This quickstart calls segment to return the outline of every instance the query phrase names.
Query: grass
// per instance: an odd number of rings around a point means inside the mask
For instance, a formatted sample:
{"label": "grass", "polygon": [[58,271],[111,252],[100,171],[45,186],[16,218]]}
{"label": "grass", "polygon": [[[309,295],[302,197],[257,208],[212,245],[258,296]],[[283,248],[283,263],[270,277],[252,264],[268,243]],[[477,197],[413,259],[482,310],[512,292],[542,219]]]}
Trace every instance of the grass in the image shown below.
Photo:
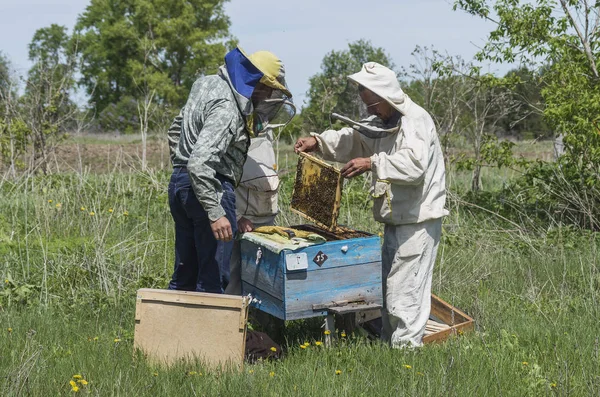
{"label": "grass", "polygon": [[[286,327],[285,360],[246,365],[242,373],[207,371],[200,362],[182,363],[169,369],[155,367],[133,351],[134,301],[137,287],[165,288],[173,265],[173,229],[167,203],[166,188],[169,175],[167,170],[131,171],[108,166],[105,173],[65,173],[0,182],[0,340],[0,394],[4,396],[74,395],[70,380],[79,388],[78,394],[139,396],[172,395],[297,395],[358,396],[362,395],[525,396],[579,396],[600,394],[600,365],[598,336],[600,276],[598,269],[598,235],[566,227],[530,229],[506,222],[493,214],[465,206],[451,193],[448,205],[452,214],[446,219],[433,280],[433,292],[476,318],[476,332],[456,337],[445,343],[414,350],[394,350],[351,334],[329,349],[314,343],[323,339],[316,321],[289,322]],[[372,218],[364,179],[347,181],[340,222],[375,233],[382,229]],[[281,147],[279,164],[284,174],[280,202],[283,210],[277,221],[284,224],[304,223],[288,211],[295,158],[287,145]],[[500,186],[514,175],[489,169],[484,173],[484,189]],[[449,185],[453,192],[469,186],[469,175],[450,172]],[[312,344],[306,349],[299,348],[306,340]]]}

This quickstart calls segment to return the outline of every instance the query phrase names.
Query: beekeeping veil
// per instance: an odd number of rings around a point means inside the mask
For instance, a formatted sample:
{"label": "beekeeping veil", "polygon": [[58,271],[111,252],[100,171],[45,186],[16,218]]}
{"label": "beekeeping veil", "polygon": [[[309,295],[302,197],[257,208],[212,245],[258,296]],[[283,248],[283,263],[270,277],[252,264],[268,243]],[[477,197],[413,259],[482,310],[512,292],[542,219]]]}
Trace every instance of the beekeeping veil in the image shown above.
{"label": "beekeeping veil", "polygon": [[286,125],[294,117],[296,110],[291,99],[292,96],[285,82],[285,70],[282,61],[269,51],[259,51],[247,56],[239,47],[227,53],[225,59],[228,74],[236,91],[248,100],[252,99],[259,82],[272,89],[269,96],[261,99],[252,106],[248,106],[246,117],[248,131],[252,136],[265,130],[269,127]]}
{"label": "beekeeping veil", "polygon": [[[395,72],[388,68],[376,62],[369,62],[364,64],[360,71],[347,77],[349,80],[371,91],[384,100],[403,115],[407,115],[412,102],[409,97],[405,94],[401,88]],[[367,123],[354,121],[344,116],[333,113],[333,117],[349,125],[366,136],[373,138],[381,137],[391,133],[399,132],[399,125],[393,126],[387,126],[382,123]]]}

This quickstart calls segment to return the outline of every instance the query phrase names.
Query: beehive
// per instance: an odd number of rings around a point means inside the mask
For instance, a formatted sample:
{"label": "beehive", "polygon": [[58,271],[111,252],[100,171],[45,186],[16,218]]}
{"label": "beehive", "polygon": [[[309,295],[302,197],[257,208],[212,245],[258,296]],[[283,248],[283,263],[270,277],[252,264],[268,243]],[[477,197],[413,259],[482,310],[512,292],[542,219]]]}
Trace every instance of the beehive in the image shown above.
{"label": "beehive", "polygon": [[241,243],[241,273],[243,293],[250,294],[255,298],[254,303],[258,308],[279,318],[289,320],[324,315],[329,307],[338,305],[342,302],[356,302],[382,305],[381,258],[380,238],[376,236],[337,225],[342,191],[342,176],[336,168],[310,155],[302,154],[299,158],[291,206],[292,210],[315,224],[292,226],[298,229],[314,232],[326,238],[328,242],[294,250],[286,250],[276,253],[254,242],[243,239]]}

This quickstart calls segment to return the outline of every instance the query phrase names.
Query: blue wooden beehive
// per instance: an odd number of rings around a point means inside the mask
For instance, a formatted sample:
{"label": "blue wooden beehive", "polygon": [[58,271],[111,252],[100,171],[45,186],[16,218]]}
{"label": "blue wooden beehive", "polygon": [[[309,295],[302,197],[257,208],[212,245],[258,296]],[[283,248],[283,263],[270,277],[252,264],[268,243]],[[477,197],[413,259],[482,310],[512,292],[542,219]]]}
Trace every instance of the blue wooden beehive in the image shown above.
{"label": "blue wooden beehive", "polygon": [[[320,203],[329,207],[327,211],[315,211],[314,203],[308,206],[296,205],[292,198],[292,210],[312,221],[317,225],[301,225],[294,228],[312,231],[326,238],[327,242],[293,250],[285,249],[278,253],[257,242],[244,239],[241,242],[241,273],[243,293],[252,295],[255,299],[253,305],[265,312],[284,320],[292,320],[323,315],[327,313],[327,308],[356,302],[382,305],[382,288],[381,249],[379,236],[338,227],[336,222],[341,194],[341,177],[338,170],[319,160],[306,155],[300,157],[293,197],[298,197],[302,194],[310,194],[310,188],[316,186],[321,189],[326,183],[335,183],[335,200]],[[327,173],[316,172],[310,167],[327,167]],[[331,169],[335,170],[337,180],[331,180]],[[307,172],[316,177],[307,179]],[[330,214],[324,218],[323,214]]]}

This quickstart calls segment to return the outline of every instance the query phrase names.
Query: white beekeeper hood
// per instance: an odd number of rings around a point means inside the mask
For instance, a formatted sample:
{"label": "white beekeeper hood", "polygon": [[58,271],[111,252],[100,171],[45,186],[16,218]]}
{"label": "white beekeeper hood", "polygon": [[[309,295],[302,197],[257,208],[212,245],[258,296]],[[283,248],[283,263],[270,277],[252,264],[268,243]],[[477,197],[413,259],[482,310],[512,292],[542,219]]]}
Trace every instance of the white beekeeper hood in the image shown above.
{"label": "white beekeeper hood", "polygon": [[388,68],[376,62],[366,62],[359,72],[348,76],[349,79],[363,86],[373,92],[380,97],[385,100],[392,106],[405,116],[412,102],[408,96],[403,92],[401,88],[395,72]]}

